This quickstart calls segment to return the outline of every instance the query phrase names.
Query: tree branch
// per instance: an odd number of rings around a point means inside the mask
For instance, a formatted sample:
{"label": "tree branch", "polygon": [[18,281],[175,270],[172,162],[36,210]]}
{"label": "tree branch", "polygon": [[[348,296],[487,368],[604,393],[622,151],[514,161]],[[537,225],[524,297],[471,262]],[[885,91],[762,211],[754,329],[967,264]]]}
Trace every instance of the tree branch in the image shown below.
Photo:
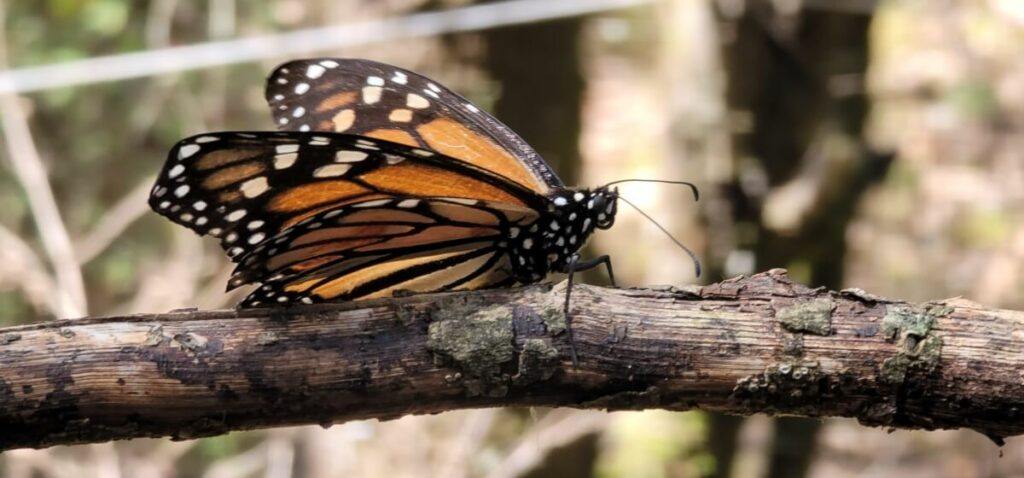
{"label": "tree branch", "polygon": [[0,330],[0,449],[164,436],[187,439],[242,429],[424,414],[464,408],[503,406],[562,406],[603,409],[706,409],[738,414],[759,413],[856,417],[862,424],[906,428],[972,428],[995,439],[1024,432],[1024,354],[1024,312],[988,309],[960,298],[918,305],[892,301],[855,290],[832,292],[793,284],[781,269],[703,287],[623,290],[581,286],[574,290],[572,325],[581,363],[574,369],[570,362],[560,286],[414,296],[354,303],[236,311],[191,311],[59,321]]}

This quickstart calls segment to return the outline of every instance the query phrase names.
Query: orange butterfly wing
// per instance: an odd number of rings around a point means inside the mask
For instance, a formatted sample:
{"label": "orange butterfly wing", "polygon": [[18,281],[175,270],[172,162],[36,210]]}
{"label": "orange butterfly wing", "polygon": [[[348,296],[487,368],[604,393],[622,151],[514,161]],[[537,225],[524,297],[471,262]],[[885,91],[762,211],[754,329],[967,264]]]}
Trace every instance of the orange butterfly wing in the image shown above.
{"label": "orange butterfly wing", "polygon": [[501,204],[452,198],[394,198],[357,202],[318,214],[304,220],[257,247],[242,258],[229,284],[230,289],[253,281],[265,284],[243,301],[243,306],[258,306],[264,304],[363,299],[386,296],[399,289],[417,292],[475,289],[514,283],[508,257],[499,243],[510,227],[521,227],[537,219],[534,211]]}
{"label": "orange butterfly wing", "polygon": [[557,176],[535,151],[507,127],[457,94],[421,75],[396,67],[366,60],[322,58],[292,61],[278,67],[268,79],[266,95],[279,128],[294,131],[329,131],[356,134],[435,151],[490,171],[537,193],[543,195],[563,186]]}

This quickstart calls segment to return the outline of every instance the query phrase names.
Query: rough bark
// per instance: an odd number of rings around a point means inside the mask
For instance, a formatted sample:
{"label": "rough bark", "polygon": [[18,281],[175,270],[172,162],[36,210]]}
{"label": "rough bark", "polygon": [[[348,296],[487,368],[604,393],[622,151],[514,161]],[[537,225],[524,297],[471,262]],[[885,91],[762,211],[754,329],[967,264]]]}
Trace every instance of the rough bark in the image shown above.
{"label": "rough bark", "polygon": [[856,290],[833,292],[795,284],[780,269],[694,288],[614,289],[580,286],[573,291],[572,325],[580,361],[577,369],[570,362],[560,286],[416,296],[356,303],[235,311],[191,311],[57,321],[0,330],[0,449],[164,436],[187,439],[242,429],[424,414],[463,408],[502,406],[564,406],[615,410],[657,408],[676,410],[703,409],[738,414],[759,413],[855,417],[866,425],[911,428],[972,428],[995,439],[1024,432],[1024,354],[1024,312],[988,309],[960,298],[917,305],[888,300]]}

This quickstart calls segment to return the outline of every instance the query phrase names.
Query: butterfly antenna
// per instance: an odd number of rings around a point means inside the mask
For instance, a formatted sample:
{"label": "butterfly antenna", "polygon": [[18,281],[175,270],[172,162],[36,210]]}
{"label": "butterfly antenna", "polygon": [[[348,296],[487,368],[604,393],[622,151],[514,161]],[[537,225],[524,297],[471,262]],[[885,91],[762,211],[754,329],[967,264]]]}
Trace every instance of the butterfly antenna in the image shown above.
{"label": "butterfly antenna", "polygon": [[[618,199],[622,200],[633,208],[652,223],[665,234],[679,247],[689,255],[694,265],[696,277],[700,277],[702,271],[700,262],[695,254],[678,240],[667,230],[660,224],[637,206],[625,198],[620,195]],[[659,182],[669,182],[667,181],[656,181]],[[624,181],[615,181],[619,183]],[[696,192],[696,188],[694,188],[695,194]],[[650,181],[655,182],[655,180]]]}
{"label": "butterfly antenna", "polygon": [[689,187],[693,193],[695,201],[699,201],[699,192],[697,187],[693,183],[682,181],[661,180],[655,179],[624,179],[622,180],[618,180],[607,183],[604,187],[611,186],[615,184],[629,182],[641,182],[658,183],[680,185],[684,185]]}

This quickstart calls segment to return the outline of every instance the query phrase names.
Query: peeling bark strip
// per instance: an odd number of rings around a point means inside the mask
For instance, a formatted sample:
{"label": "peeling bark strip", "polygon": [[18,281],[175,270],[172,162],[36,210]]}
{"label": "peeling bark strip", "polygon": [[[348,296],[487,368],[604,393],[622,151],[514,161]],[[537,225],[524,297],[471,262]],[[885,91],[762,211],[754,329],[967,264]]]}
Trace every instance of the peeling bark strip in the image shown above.
{"label": "peeling bark strip", "polygon": [[573,293],[573,324],[580,365],[572,369],[561,308],[563,289],[545,287],[406,297],[369,302],[244,311],[197,311],[61,321],[0,330],[0,449],[164,436],[186,439],[252,428],[401,416],[487,406],[564,406],[615,409],[707,409],[739,414],[758,413],[855,417],[867,425],[927,429],[969,427],[995,438],[1024,433],[1024,312],[987,309],[962,299],[916,305],[893,301],[852,289],[833,293],[792,283],[781,269],[773,271],[703,287],[620,290],[581,286]]}

